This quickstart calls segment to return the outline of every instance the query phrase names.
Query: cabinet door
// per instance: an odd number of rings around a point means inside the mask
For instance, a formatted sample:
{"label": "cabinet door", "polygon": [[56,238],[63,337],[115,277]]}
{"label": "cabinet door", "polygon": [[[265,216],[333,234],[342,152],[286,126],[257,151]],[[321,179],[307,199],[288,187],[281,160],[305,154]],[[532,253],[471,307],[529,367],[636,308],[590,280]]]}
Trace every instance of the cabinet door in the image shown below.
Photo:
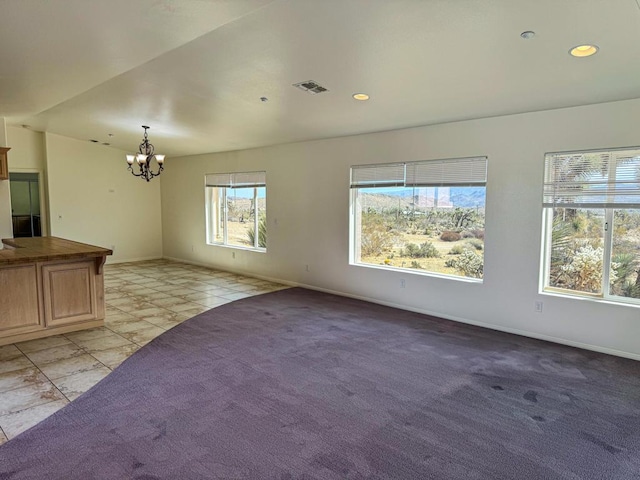
{"label": "cabinet door", "polygon": [[92,320],[96,320],[95,272],[95,262],[90,260],[86,261],[42,266],[45,320],[47,326],[53,326]]}
{"label": "cabinet door", "polygon": [[41,309],[38,291],[37,269],[35,264],[22,265],[0,268],[0,336],[24,333],[42,329]]}
{"label": "cabinet door", "polygon": [[0,147],[0,180],[5,180],[9,179],[8,165],[7,156],[7,152],[11,149],[8,147]]}

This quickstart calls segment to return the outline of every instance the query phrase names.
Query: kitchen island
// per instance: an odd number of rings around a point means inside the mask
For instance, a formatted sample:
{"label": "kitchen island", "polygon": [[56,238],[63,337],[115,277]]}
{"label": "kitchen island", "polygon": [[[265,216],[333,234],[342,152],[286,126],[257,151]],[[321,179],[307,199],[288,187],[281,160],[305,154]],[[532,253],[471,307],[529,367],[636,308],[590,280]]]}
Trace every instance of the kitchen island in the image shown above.
{"label": "kitchen island", "polygon": [[103,267],[107,256],[112,254],[111,250],[55,237],[34,237],[27,238],[3,239],[4,249],[0,250],[0,345],[29,340],[103,325],[105,316]]}

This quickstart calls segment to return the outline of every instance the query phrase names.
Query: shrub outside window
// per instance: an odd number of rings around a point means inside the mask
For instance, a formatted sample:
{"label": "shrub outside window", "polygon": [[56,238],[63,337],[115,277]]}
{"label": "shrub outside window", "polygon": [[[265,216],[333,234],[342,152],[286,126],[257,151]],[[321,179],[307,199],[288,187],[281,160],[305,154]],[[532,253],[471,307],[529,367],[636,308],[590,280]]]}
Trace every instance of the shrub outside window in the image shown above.
{"label": "shrub outside window", "polygon": [[548,292],[602,298],[623,303],[640,303],[640,148],[602,151],[551,153],[545,156],[544,209],[544,234],[543,290]]}
{"label": "shrub outside window", "polygon": [[206,216],[206,239],[208,244],[230,246],[261,251],[266,251],[266,172],[240,172],[238,173],[206,174],[205,180]]}
{"label": "shrub outside window", "polygon": [[482,279],[484,270],[484,240],[487,157],[465,158],[388,164],[353,166],[351,170],[352,212],[351,234],[352,250],[352,264],[371,265],[416,272],[431,273],[459,277]]}

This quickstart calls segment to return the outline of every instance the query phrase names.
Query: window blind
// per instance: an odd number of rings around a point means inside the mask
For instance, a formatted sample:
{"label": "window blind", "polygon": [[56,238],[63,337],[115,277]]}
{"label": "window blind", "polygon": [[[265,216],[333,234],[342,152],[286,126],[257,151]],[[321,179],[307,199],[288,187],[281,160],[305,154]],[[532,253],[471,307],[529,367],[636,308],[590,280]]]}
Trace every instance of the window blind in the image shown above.
{"label": "window blind", "polygon": [[405,163],[398,163],[396,164],[370,165],[358,166],[351,167],[351,188],[385,187],[404,186],[405,176]]}
{"label": "window blind", "polygon": [[547,154],[545,158],[545,176],[543,190],[543,206],[548,207],[583,208],[640,208],[640,149],[622,149],[613,151],[582,152]]}
{"label": "window blind", "polygon": [[205,175],[205,186],[210,187],[243,188],[262,187],[266,186],[266,172],[262,171],[257,172],[247,172],[227,173],[209,174]]}
{"label": "window blind", "polygon": [[351,188],[383,187],[398,186],[482,186],[486,185],[487,169],[487,157],[472,157],[464,158],[375,165],[353,166],[351,170]]}
{"label": "window blind", "polygon": [[451,159],[408,163],[407,169],[406,186],[482,186],[486,184],[487,161],[487,157],[476,157],[472,158]]}

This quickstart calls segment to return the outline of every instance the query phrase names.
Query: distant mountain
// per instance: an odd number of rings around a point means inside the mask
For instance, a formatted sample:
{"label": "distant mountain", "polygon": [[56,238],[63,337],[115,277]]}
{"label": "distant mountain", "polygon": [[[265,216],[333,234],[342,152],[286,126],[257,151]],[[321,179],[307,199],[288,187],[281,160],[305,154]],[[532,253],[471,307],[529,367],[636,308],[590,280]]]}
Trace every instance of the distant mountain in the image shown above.
{"label": "distant mountain", "polygon": [[[433,205],[433,189],[429,188],[426,195],[424,189],[400,188],[385,188],[383,189],[367,189],[361,193],[361,199],[363,206],[378,209],[400,208],[405,209],[411,207],[414,201],[420,207],[428,207]],[[452,207],[470,208],[475,207],[484,207],[485,203],[485,187],[439,187],[438,197],[440,206],[448,205]],[[442,189],[449,189],[447,192]]]}
{"label": "distant mountain", "polygon": [[468,187],[464,188],[456,187],[452,187],[450,191],[450,196],[454,205],[460,207],[468,207],[485,206],[485,197],[486,187]]}

